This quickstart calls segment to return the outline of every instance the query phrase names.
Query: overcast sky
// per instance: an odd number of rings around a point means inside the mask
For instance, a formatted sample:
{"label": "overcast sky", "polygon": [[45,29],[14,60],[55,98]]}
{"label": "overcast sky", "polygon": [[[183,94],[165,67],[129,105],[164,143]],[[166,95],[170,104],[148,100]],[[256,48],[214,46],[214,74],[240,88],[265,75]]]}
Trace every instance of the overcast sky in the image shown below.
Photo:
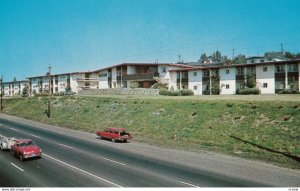
{"label": "overcast sky", "polygon": [[52,65],[52,73],[59,73],[94,70],[117,64],[128,62],[174,62],[178,62],[178,54],[185,61],[197,61],[202,53],[211,54],[218,49],[224,55],[232,57],[232,49],[234,48],[235,55],[242,54],[249,56],[263,55],[265,51],[281,51],[280,43],[283,43],[284,50],[296,53],[300,51],[300,0],[295,0],[0,0],[0,75],[4,76],[4,81],[12,81],[15,76],[19,81],[28,77],[37,76],[46,74],[49,65]]}

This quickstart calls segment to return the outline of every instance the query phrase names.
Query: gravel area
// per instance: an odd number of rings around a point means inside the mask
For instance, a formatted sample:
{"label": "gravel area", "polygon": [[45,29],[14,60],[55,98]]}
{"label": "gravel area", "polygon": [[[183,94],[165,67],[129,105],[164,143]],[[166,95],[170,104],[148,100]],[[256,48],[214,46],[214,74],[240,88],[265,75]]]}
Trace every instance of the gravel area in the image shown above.
{"label": "gravel area", "polygon": [[116,149],[126,150],[128,153],[137,154],[149,157],[153,159],[157,159],[192,167],[197,169],[240,178],[267,184],[278,187],[300,187],[300,170],[295,170],[283,168],[261,162],[253,161],[231,156],[210,152],[194,152],[175,149],[163,148],[144,143],[137,142],[133,140],[128,143],[113,143],[109,141],[100,140],[96,139],[96,135],[93,133],[84,132],[61,127],[41,123],[17,117],[0,114],[0,118],[7,119],[33,126],[37,128],[41,128],[75,137],[99,144],[107,145],[108,147],[112,147]]}

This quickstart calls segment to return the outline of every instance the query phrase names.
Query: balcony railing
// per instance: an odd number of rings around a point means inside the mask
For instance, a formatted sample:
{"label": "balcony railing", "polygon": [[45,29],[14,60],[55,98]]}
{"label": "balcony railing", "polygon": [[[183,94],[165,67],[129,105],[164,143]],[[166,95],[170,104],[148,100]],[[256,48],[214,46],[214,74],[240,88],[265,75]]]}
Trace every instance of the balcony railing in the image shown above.
{"label": "balcony railing", "polygon": [[122,80],[153,80],[153,77],[159,77],[159,75],[156,71],[155,73],[143,73],[133,74],[129,74],[122,76]]}
{"label": "balcony railing", "polygon": [[99,81],[99,79],[97,78],[77,78],[78,83],[79,82],[82,81],[87,82],[90,81],[88,82],[95,81]]}

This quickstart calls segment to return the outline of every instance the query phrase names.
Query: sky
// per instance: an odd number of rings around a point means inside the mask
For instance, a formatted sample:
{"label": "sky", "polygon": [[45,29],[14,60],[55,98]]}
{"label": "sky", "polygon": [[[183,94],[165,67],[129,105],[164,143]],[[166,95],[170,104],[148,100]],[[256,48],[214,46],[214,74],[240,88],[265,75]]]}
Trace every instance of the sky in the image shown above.
{"label": "sky", "polygon": [[197,61],[202,53],[209,55],[218,50],[224,55],[232,57],[234,48],[234,55],[243,54],[247,56],[259,56],[268,51],[281,51],[281,42],[284,50],[294,53],[300,52],[300,14],[299,10],[300,0],[0,0],[0,74],[6,82],[14,79],[23,80],[29,77],[45,75],[48,70],[48,66],[52,67],[51,74],[59,74],[69,72],[88,71],[95,70],[122,63],[154,63],[155,61],[167,63],[177,62],[180,58],[185,62]]}

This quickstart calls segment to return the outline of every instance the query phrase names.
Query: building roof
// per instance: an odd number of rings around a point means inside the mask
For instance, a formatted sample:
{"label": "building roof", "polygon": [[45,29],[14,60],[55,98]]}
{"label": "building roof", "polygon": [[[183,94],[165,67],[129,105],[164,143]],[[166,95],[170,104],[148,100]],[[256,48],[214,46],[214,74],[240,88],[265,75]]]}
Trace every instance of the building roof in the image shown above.
{"label": "building roof", "polygon": [[292,59],[294,60],[280,61],[275,61],[259,63],[243,64],[237,64],[225,65],[227,64],[219,65],[215,65],[213,66],[209,65],[205,65],[192,68],[187,68],[179,69],[169,70],[169,72],[186,71],[198,70],[215,69],[223,68],[234,67],[247,67],[261,65],[276,65],[288,63],[288,64],[299,63],[300,61],[300,59]]}

